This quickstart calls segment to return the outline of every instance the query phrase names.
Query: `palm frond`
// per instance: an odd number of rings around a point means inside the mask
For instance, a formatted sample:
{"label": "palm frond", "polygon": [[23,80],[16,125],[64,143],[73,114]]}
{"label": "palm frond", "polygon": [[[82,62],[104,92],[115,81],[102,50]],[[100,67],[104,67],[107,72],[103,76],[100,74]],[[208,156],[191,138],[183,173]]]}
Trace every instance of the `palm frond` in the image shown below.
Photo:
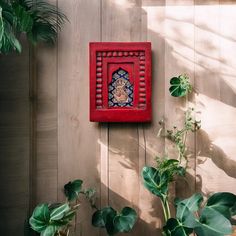
{"label": "palm frond", "polygon": [[4,25],[2,15],[2,9],[0,6],[0,49],[1,47],[1,43],[4,32]]}
{"label": "palm frond", "polygon": [[12,31],[12,27],[11,26],[8,22],[4,22],[4,30],[1,41],[1,45],[0,52],[4,54],[11,53],[9,52],[16,51],[20,53],[22,48],[20,43],[13,33]]}
{"label": "palm frond", "polygon": [[58,31],[60,31],[62,26],[67,19],[65,15],[59,11],[57,7],[53,5],[42,0],[0,0],[0,53],[7,53],[15,50],[19,52],[21,51],[21,46],[18,40],[20,34],[25,33],[31,43],[36,44],[41,41],[49,43],[55,43],[57,37]]}
{"label": "palm frond", "polygon": [[67,19],[67,17],[57,9],[57,7],[51,4],[41,0],[33,1],[35,0],[18,0],[20,1],[22,5],[26,6],[28,11],[32,17],[33,21],[32,31],[28,32],[28,36],[32,43],[36,43],[40,41],[42,41],[50,43],[54,43],[57,37],[57,34],[59,30],[60,32],[62,26]]}

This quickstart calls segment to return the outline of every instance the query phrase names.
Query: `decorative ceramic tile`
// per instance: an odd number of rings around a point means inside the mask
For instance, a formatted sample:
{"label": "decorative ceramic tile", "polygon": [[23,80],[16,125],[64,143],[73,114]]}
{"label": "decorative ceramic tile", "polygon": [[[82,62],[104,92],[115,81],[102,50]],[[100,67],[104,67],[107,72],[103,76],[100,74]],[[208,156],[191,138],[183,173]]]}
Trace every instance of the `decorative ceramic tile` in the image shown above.
{"label": "decorative ceramic tile", "polygon": [[132,86],[129,80],[129,73],[121,68],[120,68],[112,74],[112,81],[109,85],[109,89],[108,100],[109,107],[132,107],[133,105],[133,84]]}

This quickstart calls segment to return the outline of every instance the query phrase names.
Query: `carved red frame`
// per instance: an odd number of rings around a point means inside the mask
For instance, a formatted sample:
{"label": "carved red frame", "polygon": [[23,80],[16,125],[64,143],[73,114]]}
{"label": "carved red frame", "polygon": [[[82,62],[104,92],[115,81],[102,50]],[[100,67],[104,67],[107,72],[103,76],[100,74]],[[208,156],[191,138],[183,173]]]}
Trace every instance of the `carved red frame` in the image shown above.
{"label": "carved red frame", "polygon": [[[127,43],[99,42],[92,42],[90,45],[90,121],[103,122],[146,122],[151,121],[151,46],[151,42],[131,42]],[[108,107],[108,85],[112,78],[112,72],[121,67],[128,71],[130,83],[132,83],[134,87],[134,99],[132,107]]]}

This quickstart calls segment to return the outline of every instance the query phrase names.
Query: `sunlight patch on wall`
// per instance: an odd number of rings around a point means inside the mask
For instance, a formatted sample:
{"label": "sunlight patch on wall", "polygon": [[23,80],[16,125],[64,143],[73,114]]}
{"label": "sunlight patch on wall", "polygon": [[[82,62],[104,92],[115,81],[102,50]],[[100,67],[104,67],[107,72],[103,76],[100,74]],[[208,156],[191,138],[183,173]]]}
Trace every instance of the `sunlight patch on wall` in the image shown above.
{"label": "sunlight patch on wall", "polygon": [[134,0],[112,0],[110,1],[117,5],[123,8],[124,9],[135,7],[136,3],[136,1]]}
{"label": "sunlight patch on wall", "polygon": [[[214,99],[200,93],[196,98],[197,106],[197,110],[200,111],[199,117],[201,121],[201,129],[197,137],[198,149],[198,156],[205,156],[209,158],[217,165],[219,170],[215,172],[215,177],[220,177],[220,171],[224,171],[225,175],[227,175],[236,178],[235,167],[236,169],[236,152],[235,148],[236,138],[236,124],[235,120],[236,114],[236,108],[228,105],[218,100]],[[236,185],[236,179],[234,179],[235,183]]]}
{"label": "sunlight patch on wall", "polygon": [[234,180],[236,179],[229,176],[222,170],[217,167],[212,160],[207,157],[202,156],[198,156],[198,161],[199,161],[197,173],[198,175],[197,177],[198,183],[201,187],[203,194],[208,195],[214,192],[223,191],[232,192],[236,194],[236,189],[233,189],[232,186],[235,186],[236,181]]}

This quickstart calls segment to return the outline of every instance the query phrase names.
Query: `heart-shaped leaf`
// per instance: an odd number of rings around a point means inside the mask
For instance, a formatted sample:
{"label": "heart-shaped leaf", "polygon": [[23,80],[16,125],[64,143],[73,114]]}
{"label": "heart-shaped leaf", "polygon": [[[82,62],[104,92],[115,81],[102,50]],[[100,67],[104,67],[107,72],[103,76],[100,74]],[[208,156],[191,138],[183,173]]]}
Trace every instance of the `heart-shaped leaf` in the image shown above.
{"label": "heart-shaped leaf", "polygon": [[167,193],[168,189],[168,175],[166,175],[165,171],[164,173],[160,173],[156,168],[152,167],[147,167],[147,166],[143,168],[142,172],[143,182],[145,187],[152,193],[157,196],[158,196],[163,199]]}
{"label": "heart-shaped leaf", "polygon": [[50,214],[50,220],[52,221],[56,221],[62,219],[66,213],[70,211],[70,208],[68,203],[64,203],[66,204],[63,204],[59,206],[58,207],[53,209]]}
{"label": "heart-shaped leaf", "polygon": [[94,227],[105,228],[106,221],[105,223],[106,218],[105,220],[103,217],[103,212],[102,210],[98,210],[95,212],[94,213],[92,217],[92,224]]}
{"label": "heart-shaped leaf", "polygon": [[192,91],[192,87],[189,81],[189,80],[188,76],[184,75],[181,75],[177,77],[173,77],[170,81],[171,86],[170,86],[169,90],[171,95],[175,97],[181,97],[186,95]]}
{"label": "heart-shaped leaf", "polygon": [[76,180],[75,180],[71,182],[71,181],[67,183],[64,187],[64,192],[69,201],[72,201],[77,199],[82,187],[83,181],[79,179],[78,179]]}
{"label": "heart-shaped leaf", "polygon": [[130,232],[132,229],[137,219],[137,214],[135,210],[129,207],[124,207],[120,213],[118,215],[117,212],[111,207],[105,207],[104,209],[98,210],[93,214],[92,219],[92,225],[96,227],[105,228],[109,236],[110,235],[114,235],[119,232]]}
{"label": "heart-shaped leaf", "polygon": [[137,214],[135,210],[129,207],[126,207],[122,209],[121,213],[117,215],[114,219],[114,224],[117,231],[122,232],[130,232],[132,229],[137,219]]}
{"label": "heart-shaped leaf", "polygon": [[115,228],[113,223],[115,216],[116,218],[117,212],[111,207],[106,207],[102,209],[95,212],[92,217],[92,225],[96,227],[104,228],[105,227],[108,234],[109,235],[113,235],[117,233],[118,232]]}
{"label": "heart-shaped leaf", "polygon": [[50,218],[50,214],[49,209],[47,204],[42,204],[38,206],[37,206],[34,211],[29,221],[29,223],[33,230],[34,230],[39,233],[45,230],[47,227],[49,223]]}

